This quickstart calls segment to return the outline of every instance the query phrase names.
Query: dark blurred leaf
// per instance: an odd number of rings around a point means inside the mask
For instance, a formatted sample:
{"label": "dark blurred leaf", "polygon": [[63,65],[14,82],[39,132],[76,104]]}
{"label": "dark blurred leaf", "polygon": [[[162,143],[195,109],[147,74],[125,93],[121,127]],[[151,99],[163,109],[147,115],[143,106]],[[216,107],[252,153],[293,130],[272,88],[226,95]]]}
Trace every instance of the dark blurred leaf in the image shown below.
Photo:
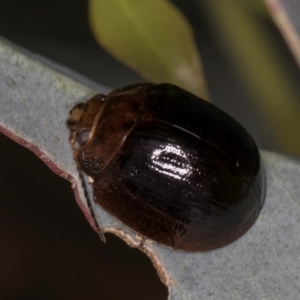
{"label": "dark blurred leaf", "polygon": [[[230,59],[231,67],[237,71],[248,90],[252,94],[252,98],[259,112],[270,125],[271,132],[274,138],[277,142],[277,146],[282,152],[296,155],[300,153],[300,138],[298,129],[300,125],[299,118],[300,109],[299,96],[299,83],[294,81],[289,69],[284,61],[278,48],[278,41],[270,36],[266,26],[265,27],[261,21],[262,12],[253,9],[253,5],[249,8],[245,1],[237,0],[217,1],[205,1],[201,2],[206,14],[209,15],[210,26],[215,31],[217,38],[221,41],[221,45]],[[255,0],[255,2],[260,2],[260,0]]]}
{"label": "dark blurred leaf", "polygon": [[290,0],[265,0],[265,1],[274,20],[286,41],[300,67],[300,5],[300,1]]}

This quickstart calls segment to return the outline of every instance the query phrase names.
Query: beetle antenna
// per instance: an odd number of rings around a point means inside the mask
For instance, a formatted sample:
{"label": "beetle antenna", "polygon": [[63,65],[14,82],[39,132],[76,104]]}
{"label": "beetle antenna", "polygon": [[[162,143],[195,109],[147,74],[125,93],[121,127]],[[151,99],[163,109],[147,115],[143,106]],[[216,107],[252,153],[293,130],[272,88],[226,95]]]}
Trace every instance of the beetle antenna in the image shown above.
{"label": "beetle antenna", "polygon": [[70,142],[73,153],[74,161],[75,159],[77,169],[79,173],[79,177],[81,181],[81,184],[83,189],[87,204],[89,210],[92,218],[94,222],[95,227],[100,238],[105,244],[106,240],[106,239],[102,230],[96,218],[94,210],[92,206],[92,203],[88,192],[87,187],[82,170],[79,164],[75,154],[76,154],[75,141],[75,130],[70,136]]}

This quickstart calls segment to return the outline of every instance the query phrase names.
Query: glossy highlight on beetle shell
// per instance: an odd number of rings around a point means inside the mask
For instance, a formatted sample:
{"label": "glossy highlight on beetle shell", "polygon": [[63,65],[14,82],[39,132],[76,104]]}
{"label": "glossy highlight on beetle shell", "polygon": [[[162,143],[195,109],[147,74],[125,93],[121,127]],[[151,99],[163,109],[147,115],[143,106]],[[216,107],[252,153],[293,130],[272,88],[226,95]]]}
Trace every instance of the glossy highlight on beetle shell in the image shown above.
{"label": "glossy highlight on beetle shell", "polygon": [[94,201],[100,206],[143,237],[173,248],[188,251],[196,251],[209,250],[221,247],[237,239],[249,229],[257,218],[264,202],[264,175],[257,146],[247,131],[231,117],[211,104],[172,84],[156,84],[147,83],[132,85],[112,92],[107,95],[97,95],[85,103],[80,103],[72,109],[68,122],[69,129],[76,138],[79,145],[75,152],[75,157],[82,171],[93,179]]}

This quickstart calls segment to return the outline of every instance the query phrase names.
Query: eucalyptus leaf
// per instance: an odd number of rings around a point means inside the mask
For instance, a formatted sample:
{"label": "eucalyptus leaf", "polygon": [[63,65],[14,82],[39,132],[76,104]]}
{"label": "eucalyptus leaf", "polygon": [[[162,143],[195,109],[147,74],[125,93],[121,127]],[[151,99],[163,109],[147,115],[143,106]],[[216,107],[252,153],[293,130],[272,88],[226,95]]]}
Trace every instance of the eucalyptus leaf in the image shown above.
{"label": "eucalyptus leaf", "polygon": [[300,2],[293,0],[265,0],[265,1],[274,20],[286,41],[298,64],[300,67],[300,17],[299,19],[300,11]]}
{"label": "eucalyptus leaf", "polygon": [[[175,300],[190,299],[298,299],[300,285],[299,277],[300,221],[300,166],[299,161],[273,153],[261,151],[263,163],[265,167],[267,179],[267,193],[265,205],[258,219],[252,228],[238,240],[227,246],[213,251],[192,253],[173,250],[147,240],[143,251],[148,255],[157,269],[162,281],[169,287],[169,299]],[[53,171],[71,181],[78,203],[89,220],[93,223],[85,203],[81,185],[68,141],[68,132],[65,123],[70,108],[76,103],[91,96],[95,91],[60,74],[19,52],[4,42],[0,42],[0,130],[11,138],[35,152]],[[131,246],[138,246],[141,240],[135,233],[98,207],[94,205],[96,216],[105,232],[112,232],[123,238]],[[106,93],[107,89],[99,85],[98,91]]]}
{"label": "eucalyptus leaf", "polygon": [[137,71],[149,81],[158,82],[166,82],[173,83],[190,91],[207,100],[208,95],[202,68],[191,29],[187,21],[180,11],[173,6],[169,1],[165,0],[142,1],[138,0],[90,0],[89,5],[89,16],[91,28],[97,41],[111,54],[124,63]]}

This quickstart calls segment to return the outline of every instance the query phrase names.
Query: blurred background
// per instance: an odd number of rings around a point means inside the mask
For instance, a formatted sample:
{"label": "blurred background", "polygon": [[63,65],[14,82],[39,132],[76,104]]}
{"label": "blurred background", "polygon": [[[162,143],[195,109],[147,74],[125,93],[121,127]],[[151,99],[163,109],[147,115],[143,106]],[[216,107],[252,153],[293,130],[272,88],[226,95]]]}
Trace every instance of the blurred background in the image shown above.
{"label": "blurred background", "polygon": [[[1,135],[0,179],[0,299],[167,299],[167,291],[147,257],[137,250],[126,246],[122,241],[111,235],[107,235],[107,243],[103,244],[91,229],[75,202],[69,183],[51,172],[41,161],[30,152]],[[194,31],[196,43],[200,52],[212,102],[237,119],[253,136],[260,148],[290,154],[300,153],[294,146],[286,147],[287,142],[276,137],[276,130],[268,119],[269,108],[263,103],[264,87],[268,90],[274,90],[277,96],[276,86],[268,80],[270,72],[265,74],[265,81],[260,79],[253,85],[251,80],[258,77],[247,71],[250,64],[256,70],[264,72],[263,63],[265,57],[276,56],[273,73],[280,76],[291,85],[284,84],[286,89],[292,91],[290,97],[299,106],[300,84],[300,75],[299,68],[261,1],[253,1],[257,6],[246,7],[247,18],[238,13],[234,15],[229,6],[216,8],[210,5],[214,1],[175,0],[170,1],[179,8],[189,21]],[[14,0],[0,0],[0,35],[16,44],[73,70],[112,89],[144,80],[139,75],[114,59],[97,44],[90,30],[87,13],[88,0]],[[235,37],[240,40],[245,38],[244,47],[250,53],[257,49],[257,65],[244,52],[240,52]],[[243,23],[249,16],[250,11],[251,21],[255,20],[256,34],[248,23]],[[231,31],[227,31],[223,22],[234,20]],[[256,47],[268,42],[264,52]],[[241,32],[235,30],[240,27],[249,29]],[[240,70],[239,65],[245,66],[246,71]],[[282,128],[281,122],[275,128]],[[272,53],[265,52],[272,48]]]}

